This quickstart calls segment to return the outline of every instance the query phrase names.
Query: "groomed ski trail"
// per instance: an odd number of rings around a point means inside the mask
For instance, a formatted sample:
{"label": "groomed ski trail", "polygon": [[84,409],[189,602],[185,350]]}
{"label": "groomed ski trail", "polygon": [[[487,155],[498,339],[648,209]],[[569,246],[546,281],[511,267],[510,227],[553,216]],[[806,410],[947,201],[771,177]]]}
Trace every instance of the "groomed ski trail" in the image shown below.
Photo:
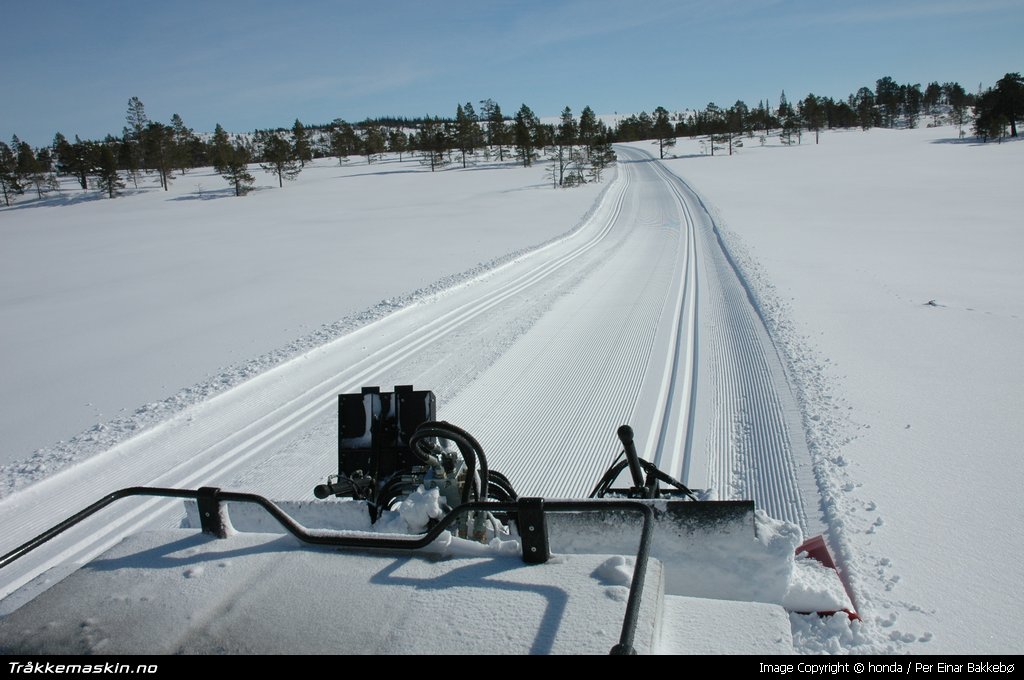
{"label": "groomed ski trail", "polygon": [[613,432],[620,423],[634,427],[639,453],[694,488],[713,488],[721,498],[751,498],[771,515],[796,523],[808,534],[824,530],[814,477],[797,406],[776,351],[738,273],[716,235],[712,218],[688,185],[643,150],[619,146],[620,172],[629,176],[631,188],[604,249],[594,251],[596,272],[582,281],[482,376],[452,401],[453,419],[473,431],[488,446],[490,463],[512,479],[521,493],[573,497],[586,495],[620,448]]}
{"label": "groomed ski trail", "polygon": [[[435,390],[443,407],[447,397],[469,381],[520,335],[570,281],[581,275],[577,261],[607,238],[629,187],[628,177],[622,174],[604,194],[591,219],[575,233],[455,287],[421,301],[270,370],[260,376],[194,406],[143,433],[0,501],[0,517],[9,529],[0,540],[2,554],[115,489],[137,485],[187,487],[210,485],[251,490],[275,498],[309,498],[314,484],[336,467],[336,395],[370,384],[386,385],[409,383]],[[82,562],[144,525],[174,525],[182,515],[179,501],[132,500],[82,524],[0,573],[0,596],[8,594],[49,567],[68,561]]]}
{"label": "groomed ski trail", "polygon": [[[4,553],[114,489],[136,485],[187,487],[212,486],[251,491],[275,498],[310,498],[313,485],[336,468],[336,395],[370,385],[411,384],[438,394],[439,416],[467,428],[484,444],[491,466],[506,473],[521,493],[561,496],[585,496],[619,449],[614,430],[621,423],[633,424],[641,453],[696,488],[714,486],[722,497],[751,497],[770,513],[814,530],[819,523],[799,417],[774,348],[713,232],[711,219],[685,184],[650,157],[634,149],[621,148],[618,174],[588,223],[575,234],[340,338],[191,408],[145,433],[0,501],[0,517],[8,530],[0,541]],[[46,569],[65,560],[82,561],[143,526],[176,524],[182,514],[177,501],[124,501],[0,573],[0,595],[5,595]]]}

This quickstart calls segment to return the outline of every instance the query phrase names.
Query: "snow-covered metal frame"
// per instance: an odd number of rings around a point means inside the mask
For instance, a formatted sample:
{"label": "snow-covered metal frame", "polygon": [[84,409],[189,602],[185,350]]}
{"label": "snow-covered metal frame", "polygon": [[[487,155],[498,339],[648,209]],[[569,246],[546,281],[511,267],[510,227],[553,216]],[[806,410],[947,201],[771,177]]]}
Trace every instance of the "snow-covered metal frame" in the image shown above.
{"label": "snow-covered metal frame", "polygon": [[199,507],[202,532],[224,539],[232,532],[223,503],[249,503],[261,506],[291,534],[304,543],[321,546],[389,550],[416,550],[428,546],[465,514],[475,512],[502,513],[515,518],[520,528],[524,562],[540,565],[549,558],[546,513],[604,513],[610,510],[642,515],[641,532],[619,642],[610,650],[611,654],[635,654],[634,641],[655,522],[655,513],[650,505],[635,500],[547,500],[539,498],[522,498],[509,503],[477,502],[462,504],[445,515],[425,534],[401,537],[394,535],[370,536],[338,531],[310,530],[298,523],[271,500],[256,494],[226,491],[211,486],[198,489],[178,489],[154,487],[128,487],[113,492],[23,544],[0,558],[1,569],[116,501],[131,497],[148,496],[189,499],[196,500]]}

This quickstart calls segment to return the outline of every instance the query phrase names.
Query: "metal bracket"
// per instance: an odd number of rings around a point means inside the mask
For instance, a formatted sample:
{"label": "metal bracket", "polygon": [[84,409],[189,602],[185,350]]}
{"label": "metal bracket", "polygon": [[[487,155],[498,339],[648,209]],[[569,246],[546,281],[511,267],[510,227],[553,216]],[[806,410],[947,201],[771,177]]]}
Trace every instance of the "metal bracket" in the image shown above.
{"label": "metal bracket", "polygon": [[221,538],[227,538],[227,532],[223,521],[221,503],[219,497],[221,489],[215,487],[201,487],[198,491],[197,500],[202,532]]}
{"label": "metal bracket", "polygon": [[519,531],[521,537],[523,561],[529,564],[543,564],[550,558],[550,553],[546,520],[544,512],[544,502],[542,498],[519,498],[517,511]]}

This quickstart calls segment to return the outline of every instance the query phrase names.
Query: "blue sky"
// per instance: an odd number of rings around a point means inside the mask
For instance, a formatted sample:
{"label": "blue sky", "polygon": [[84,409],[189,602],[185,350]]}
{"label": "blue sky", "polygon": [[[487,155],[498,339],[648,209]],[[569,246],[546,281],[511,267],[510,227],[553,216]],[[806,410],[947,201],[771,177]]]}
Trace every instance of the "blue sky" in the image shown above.
{"label": "blue sky", "polygon": [[902,83],[958,81],[970,92],[1013,71],[1024,71],[1024,0],[631,0],[475,0],[352,2],[345,0],[262,1],[0,0],[4,31],[0,54],[4,77],[0,106],[0,139],[16,134],[35,145],[48,144],[56,131],[91,139],[121,133],[129,97],[140,96],[150,118],[166,122],[177,112],[195,131],[210,131],[218,121],[231,132],[290,125],[297,117],[307,123],[326,123],[338,117],[353,121],[380,115],[452,115],[457,103],[493,98],[511,115],[524,101],[540,116],[557,115],[567,104],[577,113],[587,104],[600,114],[649,110],[661,105],[671,110],[764,99],[776,102],[782,89],[791,100],[810,93],[841,98],[887,74]]}

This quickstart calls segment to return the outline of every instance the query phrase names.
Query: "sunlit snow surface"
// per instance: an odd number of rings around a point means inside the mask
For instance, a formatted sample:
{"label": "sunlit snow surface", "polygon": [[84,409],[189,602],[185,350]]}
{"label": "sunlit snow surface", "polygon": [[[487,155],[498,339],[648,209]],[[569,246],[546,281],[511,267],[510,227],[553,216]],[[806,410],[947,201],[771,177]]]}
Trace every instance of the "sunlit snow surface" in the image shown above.
{"label": "sunlit snow surface", "polygon": [[[791,147],[753,137],[733,156],[703,156],[699,143],[681,139],[666,165],[701,195],[782,357],[798,399],[832,547],[851,582],[864,623],[791,616],[798,651],[1014,652],[1024,598],[1017,585],[1022,547],[1010,539],[1022,518],[1015,487],[1024,466],[1016,453],[1024,436],[1024,365],[1016,355],[1024,344],[1024,234],[1019,227],[1024,195],[1019,189],[1024,143],[979,144],[958,140],[955,128],[831,132]],[[434,173],[399,163],[344,168],[322,160],[284,190],[265,188],[241,200],[226,195],[221,179],[200,171],[181,177],[168,194],[150,188],[114,201],[72,196],[0,210],[0,348],[5,462],[3,493],[44,476],[278,363],[383,315],[411,300],[484,270],[497,258],[563,234],[581,221],[604,186],[564,193],[547,189],[542,169]]]}
{"label": "sunlit snow surface", "polygon": [[667,166],[690,182],[705,199],[788,365],[802,401],[803,417],[839,561],[848,566],[865,626],[854,634],[835,635],[835,626],[810,619],[797,644],[834,653],[843,649],[929,653],[1017,652],[1024,600],[1019,584],[1024,546],[1015,540],[1022,517],[1017,486],[1023,477],[1024,405],[1024,306],[1023,143],[1012,139],[1001,144],[959,138],[956,126],[927,129],[848,131],[803,136],[802,144],[785,148],[772,136],[763,148],[755,135],[731,158],[718,149],[713,159],[695,142],[681,140]]}
{"label": "sunlit snow surface", "polygon": [[73,181],[65,181],[62,195],[37,201],[27,196],[0,210],[0,429],[4,434],[0,465],[24,460],[41,447],[49,450],[19,468],[19,474],[39,475],[90,448],[96,450],[170,414],[428,294],[471,277],[507,259],[510,253],[533,247],[574,230],[607,184],[590,184],[574,192],[552,191],[542,169],[480,161],[471,168],[432,173],[415,160],[368,163],[353,159],[342,167],[333,159],[319,159],[281,189],[256,167],[257,191],[238,199],[209,167],[178,176],[166,193],[149,177],[114,201],[91,191],[83,194]]}
{"label": "sunlit snow surface", "polygon": [[[602,554],[602,537],[591,534],[577,552],[555,554],[544,565],[524,565],[514,536],[494,537],[485,545],[444,534],[417,556],[303,546],[278,528],[275,533],[238,532],[229,524],[226,538],[218,539],[188,529],[140,533],[130,537],[56,585],[47,574],[31,585],[48,589],[0,621],[0,650],[17,654],[91,653],[106,654],[141,653],[405,653],[602,654],[618,642],[636,560],[631,556]],[[729,551],[706,551],[714,536],[692,537],[676,546],[681,555],[689,550],[702,573],[676,589],[663,577],[663,564],[654,558],[648,564],[633,643],[639,653],[792,653],[790,622],[782,606],[793,609],[793,603],[779,599],[786,590],[802,590],[811,609],[828,606],[828,598],[810,596],[793,550],[799,538],[799,528],[759,516],[728,544]],[[285,510],[328,531],[371,535],[364,503],[285,504]],[[420,520],[412,505],[429,514],[429,494],[415,494],[401,512],[387,513],[376,525],[377,532],[406,531]],[[247,506],[231,504],[239,514],[238,528],[275,528],[266,515]],[[741,598],[733,592],[714,593],[717,569],[728,571],[745,584]],[[190,521],[198,522],[195,505],[189,504]]]}

